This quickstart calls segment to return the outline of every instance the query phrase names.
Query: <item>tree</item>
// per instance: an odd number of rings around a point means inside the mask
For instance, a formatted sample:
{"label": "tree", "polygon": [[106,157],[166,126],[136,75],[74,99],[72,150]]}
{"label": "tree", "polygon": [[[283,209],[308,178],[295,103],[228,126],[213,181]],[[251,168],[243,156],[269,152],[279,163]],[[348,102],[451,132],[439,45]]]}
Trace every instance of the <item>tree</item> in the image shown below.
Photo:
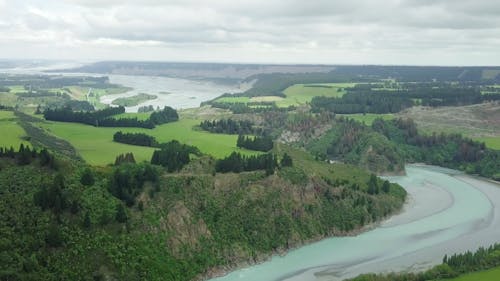
{"label": "tree", "polygon": [[370,178],[368,182],[368,193],[373,195],[379,193],[379,188],[377,178],[375,174],[371,174]]}
{"label": "tree", "polygon": [[38,115],[42,114],[41,107],[39,104],[36,109],[35,114]]}
{"label": "tree", "polygon": [[390,185],[389,181],[385,180],[383,183],[382,187],[382,191],[385,193],[388,193],[390,190]]}
{"label": "tree", "polygon": [[94,183],[95,182],[93,174],[90,168],[88,166],[83,172],[83,173],[80,179],[81,184],[85,186],[92,186]]}
{"label": "tree", "polygon": [[87,211],[85,215],[83,223],[83,227],[86,229],[89,229],[91,227],[91,223],[90,216],[89,212]]}
{"label": "tree", "polygon": [[46,243],[51,247],[58,247],[62,245],[63,241],[62,235],[58,224],[54,222],[52,222],[49,227],[48,232],[46,236]]}
{"label": "tree", "polygon": [[121,223],[125,223],[128,219],[125,209],[122,204],[118,204],[116,210],[116,215],[115,217],[117,221]]}
{"label": "tree", "polygon": [[128,153],[124,154],[121,154],[116,157],[114,166],[120,165],[124,163],[135,163],[135,159],[133,155],[133,153]]}
{"label": "tree", "polygon": [[284,167],[289,167],[293,166],[293,161],[291,157],[286,153],[285,152],[281,160],[281,166]]}

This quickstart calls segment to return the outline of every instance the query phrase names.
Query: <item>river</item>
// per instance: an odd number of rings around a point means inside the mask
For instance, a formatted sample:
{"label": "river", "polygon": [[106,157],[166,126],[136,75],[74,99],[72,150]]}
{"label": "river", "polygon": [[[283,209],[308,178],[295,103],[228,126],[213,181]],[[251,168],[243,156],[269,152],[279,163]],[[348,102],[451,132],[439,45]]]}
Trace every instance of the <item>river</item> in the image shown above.
{"label": "river", "polygon": [[156,99],[146,101],[137,106],[126,107],[126,112],[137,112],[138,107],[152,105],[156,108],[158,106],[162,107],[167,105],[177,109],[199,107],[201,102],[213,99],[225,93],[235,93],[244,91],[250,86],[245,84],[239,85],[234,85],[220,84],[209,81],[201,80],[192,80],[176,78],[153,76],[139,76],[117,75],[112,74],[108,75],[110,83],[123,85],[134,89],[125,93],[112,95],[101,96],[100,101],[105,104],[110,104],[114,100],[121,97],[128,97],[143,93],[157,95]]}
{"label": "river", "polygon": [[445,254],[457,253],[500,242],[500,186],[495,183],[465,175],[456,171],[437,167],[421,165],[408,165],[406,168],[407,176],[387,177],[390,181],[398,183],[407,190],[409,197],[402,213],[384,221],[377,228],[353,237],[334,237],[304,246],[290,252],[284,256],[276,256],[264,263],[234,271],[223,277],[212,279],[212,281],[254,280],[265,281],[279,280],[298,281],[312,281],[341,280],[370,272],[413,271],[426,269],[440,262]]}

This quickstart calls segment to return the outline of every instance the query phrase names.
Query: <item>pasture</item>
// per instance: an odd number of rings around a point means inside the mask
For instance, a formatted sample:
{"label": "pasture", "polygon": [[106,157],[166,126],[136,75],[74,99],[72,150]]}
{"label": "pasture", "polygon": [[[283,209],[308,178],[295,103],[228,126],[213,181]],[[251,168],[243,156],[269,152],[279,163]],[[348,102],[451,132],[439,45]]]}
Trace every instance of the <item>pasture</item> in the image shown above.
{"label": "pasture", "polygon": [[288,106],[304,104],[311,101],[313,97],[317,96],[336,97],[340,97],[345,94],[345,88],[352,87],[356,84],[354,83],[324,83],[322,84],[296,84],[289,87],[283,91],[286,97],[286,98],[282,100],[277,102],[277,105],[281,107],[288,107]]}
{"label": "pasture", "polygon": [[202,153],[210,154],[216,158],[221,158],[226,156],[235,151],[248,155],[259,153],[253,151],[236,148],[237,135],[214,134],[203,131],[196,128],[200,121],[192,119],[182,119],[179,121],[161,125],[152,130],[139,128],[113,128],[97,127],[81,124],[58,122],[50,122],[40,123],[41,126],[56,136],[66,140],[71,143],[80,154],[89,164],[96,165],[105,165],[114,162],[116,156],[123,153],[132,152],[137,161],[150,161],[154,148],[129,145],[113,142],[113,134],[118,131],[129,132],[141,132],[155,137],[158,142],[167,142],[171,140],[177,140],[183,143],[198,147]]}
{"label": "pasture", "polygon": [[125,118],[136,118],[139,120],[147,120],[150,116],[152,112],[146,112],[144,113],[124,113],[112,116],[112,118],[116,119]]}
{"label": "pasture", "polygon": [[216,102],[229,103],[238,103],[261,102],[275,102],[278,107],[282,107],[295,106],[308,103],[316,96],[340,97],[346,93],[345,88],[353,87],[356,83],[323,83],[319,84],[296,84],[289,87],[282,92],[286,97],[270,96],[242,97],[222,97],[215,100]]}
{"label": "pasture", "polygon": [[1,135],[0,140],[0,147],[14,147],[17,151],[17,149],[22,142],[25,145],[31,145],[28,141],[22,139],[23,136],[27,136],[24,130],[17,122],[17,118],[12,111],[0,111],[0,131]]}
{"label": "pasture", "polygon": [[216,99],[215,102],[226,103],[246,103],[250,102],[250,98],[248,97],[223,97]]}
{"label": "pasture", "polygon": [[473,139],[480,142],[484,142],[486,146],[487,147],[491,149],[500,150],[500,136],[496,136],[498,137],[473,137]]}
{"label": "pasture", "polygon": [[497,267],[492,269],[484,271],[477,272],[463,275],[459,277],[452,279],[447,279],[445,280],[454,281],[495,281],[500,280],[500,267]]}

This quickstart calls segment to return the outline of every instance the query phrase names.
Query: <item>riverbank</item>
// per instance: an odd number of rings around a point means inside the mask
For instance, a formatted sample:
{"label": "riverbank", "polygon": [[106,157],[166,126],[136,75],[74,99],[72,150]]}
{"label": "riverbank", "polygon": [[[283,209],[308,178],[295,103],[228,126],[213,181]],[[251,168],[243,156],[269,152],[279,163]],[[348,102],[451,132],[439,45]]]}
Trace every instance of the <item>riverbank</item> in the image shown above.
{"label": "riverbank", "polygon": [[[403,212],[381,223],[380,226],[356,236],[328,238],[290,251],[284,256],[275,256],[266,262],[232,272],[222,277],[213,280],[221,281],[244,280],[284,280],[295,281],[328,280],[335,281],[353,277],[363,273],[372,272],[381,273],[391,271],[417,271],[427,269],[436,264],[440,263],[444,254],[457,253],[475,249],[480,246],[487,246],[494,243],[500,236],[500,216],[497,206],[500,206],[500,189],[497,185],[456,172],[455,174],[447,173],[448,169],[441,169],[430,166],[407,165],[407,175],[390,178],[405,187],[410,197]],[[440,200],[428,200],[436,195]],[[442,198],[446,204],[438,203]]]}

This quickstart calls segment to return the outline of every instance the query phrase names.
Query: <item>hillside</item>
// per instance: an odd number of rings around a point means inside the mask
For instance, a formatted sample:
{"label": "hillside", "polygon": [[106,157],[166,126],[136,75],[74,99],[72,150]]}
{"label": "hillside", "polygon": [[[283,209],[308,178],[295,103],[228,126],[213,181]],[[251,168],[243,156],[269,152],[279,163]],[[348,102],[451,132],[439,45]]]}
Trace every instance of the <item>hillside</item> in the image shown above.
{"label": "hillside", "polygon": [[[290,154],[295,164],[291,167],[283,167],[268,177],[263,171],[222,174],[214,174],[214,159],[205,156],[193,161],[179,172],[167,173],[160,167],[147,164],[123,164],[119,166],[96,169],[89,169],[80,162],[57,157],[52,167],[42,165],[41,158],[30,158],[31,164],[21,165],[18,156],[0,158],[0,212],[3,219],[0,227],[2,234],[0,280],[159,280],[192,280],[220,274],[229,269],[264,260],[274,253],[280,253],[310,241],[333,235],[347,235],[359,231],[366,225],[377,221],[401,208],[406,192],[399,186],[392,184],[382,191],[383,182],[354,167],[343,165],[331,165],[315,161],[303,152],[281,145],[275,152]],[[113,196],[116,184],[125,188],[133,178],[143,178],[132,186],[136,195],[134,201],[126,203]]]}

